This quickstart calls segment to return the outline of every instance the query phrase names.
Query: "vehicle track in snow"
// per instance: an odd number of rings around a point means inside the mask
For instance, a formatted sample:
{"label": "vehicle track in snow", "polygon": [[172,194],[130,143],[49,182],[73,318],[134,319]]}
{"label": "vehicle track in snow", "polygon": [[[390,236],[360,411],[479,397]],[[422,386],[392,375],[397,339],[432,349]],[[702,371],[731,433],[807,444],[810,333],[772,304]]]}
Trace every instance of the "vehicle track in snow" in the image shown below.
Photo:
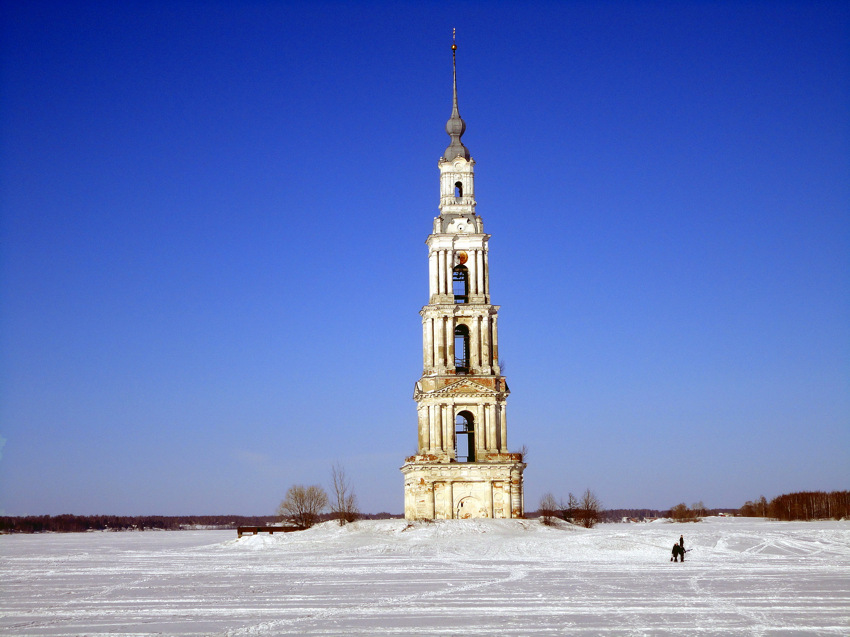
{"label": "vehicle track in snow", "polygon": [[[365,522],[341,528],[329,524],[298,534],[236,538],[230,533],[207,531],[84,534],[0,537],[0,634],[52,636],[91,635],[347,635],[497,635],[503,636],[595,634],[644,635],[756,635],[789,632],[829,635],[850,635],[850,523],[790,523],[718,519],[696,524],[613,524],[591,529],[545,528],[533,521],[456,521],[409,525],[402,521]],[[685,563],[670,563],[670,546],[683,533],[690,551]]]}

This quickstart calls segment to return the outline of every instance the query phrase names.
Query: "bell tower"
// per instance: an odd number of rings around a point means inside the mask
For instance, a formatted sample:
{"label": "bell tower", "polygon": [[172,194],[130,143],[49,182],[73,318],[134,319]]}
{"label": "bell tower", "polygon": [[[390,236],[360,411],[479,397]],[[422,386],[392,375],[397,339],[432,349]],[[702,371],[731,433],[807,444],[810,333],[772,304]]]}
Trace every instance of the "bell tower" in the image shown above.
{"label": "bell tower", "polygon": [[444,519],[477,517],[524,518],[522,456],[507,450],[506,400],[510,392],[498,364],[498,306],[490,304],[488,236],[484,231],[482,218],[476,212],[473,159],[461,140],[466,126],[458,111],[456,61],[456,45],[453,40],[453,108],[445,129],[452,140],[438,163],[440,174],[440,210],[427,241],[429,260],[429,302],[421,310],[423,333],[423,374],[413,390],[418,412],[418,454],[407,458],[401,470],[405,477],[405,518],[410,519]]}

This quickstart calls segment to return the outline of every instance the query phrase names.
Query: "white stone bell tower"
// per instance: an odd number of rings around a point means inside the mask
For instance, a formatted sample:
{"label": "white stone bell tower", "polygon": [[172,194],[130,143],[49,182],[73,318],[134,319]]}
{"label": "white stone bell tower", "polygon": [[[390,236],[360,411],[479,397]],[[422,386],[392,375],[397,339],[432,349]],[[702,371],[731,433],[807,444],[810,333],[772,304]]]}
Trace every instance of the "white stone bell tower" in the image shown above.
{"label": "white stone bell tower", "polygon": [[522,456],[507,450],[506,399],[510,392],[498,365],[498,306],[490,304],[488,246],[490,236],[484,233],[482,218],[477,214],[474,193],[474,161],[460,139],[466,126],[457,109],[456,46],[453,42],[453,110],[445,128],[452,141],[439,161],[440,179],[440,213],[426,242],[429,250],[429,303],[421,309],[423,332],[423,375],[414,388],[414,398],[418,405],[418,454],[408,458],[401,470],[405,477],[405,518],[410,519],[443,519],[479,517],[524,518]]}

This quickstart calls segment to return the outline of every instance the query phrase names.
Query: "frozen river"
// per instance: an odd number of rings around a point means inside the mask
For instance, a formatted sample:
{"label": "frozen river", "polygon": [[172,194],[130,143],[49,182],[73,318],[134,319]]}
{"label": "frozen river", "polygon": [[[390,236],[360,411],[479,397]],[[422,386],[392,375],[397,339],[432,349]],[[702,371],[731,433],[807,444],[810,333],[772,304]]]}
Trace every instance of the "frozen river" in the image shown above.
{"label": "frozen river", "polygon": [[[0,634],[19,635],[513,635],[517,636],[589,634],[648,635],[850,635],[850,522],[789,523],[712,517],[698,524],[604,524],[592,530],[544,527],[535,521],[448,521],[410,525],[400,520],[361,522],[341,528],[330,523],[304,532],[236,538],[234,531],[129,532],[0,536]],[[686,563],[670,563],[670,548],[682,533],[689,550]]]}

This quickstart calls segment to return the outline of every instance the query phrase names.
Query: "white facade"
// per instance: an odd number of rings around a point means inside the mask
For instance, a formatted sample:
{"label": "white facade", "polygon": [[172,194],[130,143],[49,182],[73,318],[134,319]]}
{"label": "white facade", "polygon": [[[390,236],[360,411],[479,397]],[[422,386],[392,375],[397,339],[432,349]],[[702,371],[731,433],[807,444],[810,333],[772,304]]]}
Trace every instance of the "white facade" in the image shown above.
{"label": "white facade", "polygon": [[429,303],[421,309],[423,332],[423,375],[415,386],[414,397],[418,405],[418,454],[408,458],[401,469],[405,477],[405,517],[409,519],[439,519],[477,517],[514,518],[524,516],[522,471],[525,467],[521,455],[508,452],[506,405],[509,389],[498,365],[498,307],[490,303],[488,240],[474,200],[474,162],[460,140],[465,124],[458,114],[455,80],[454,109],[446,129],[453,141],[440,161],[440,213],[426,242],[429,252]]}

